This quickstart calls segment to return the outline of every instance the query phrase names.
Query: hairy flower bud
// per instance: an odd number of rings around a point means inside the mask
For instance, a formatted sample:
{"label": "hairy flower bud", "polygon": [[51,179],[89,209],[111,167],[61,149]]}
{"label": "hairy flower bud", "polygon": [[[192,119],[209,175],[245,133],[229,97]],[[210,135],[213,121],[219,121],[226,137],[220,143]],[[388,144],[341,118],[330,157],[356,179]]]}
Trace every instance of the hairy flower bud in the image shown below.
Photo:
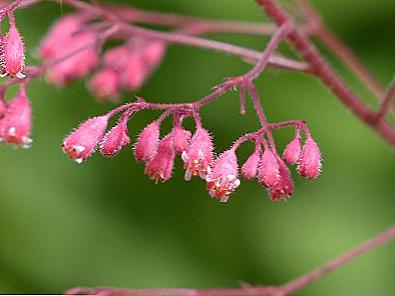
{"label": "hairy flower bud", "polygon": [[10,144],[18,145],[24,148],[29,148],[33,140],[30,138],[31,128],[31,109],[30,104],[25,91],[24,87],[22,87],[21,91],[10,101],[7,108],[4,112],[3,117],[0,123],[0,140],[4,141]]}
{"label": "hairy flower bud", "polygon": [[259,166],[258,176],[260,184],[266,187],[272,187],[278,182],[280,177],[279,174],[279,164],[276,155],[268,148],[266,148],[261,158],[261,160]]}
{"label": "hairy flower bud", "polygon": [[173,138],[171,135],[167,135],[160,143],[157,152],[153,158],[148,162],[146,167],[145,172],[150,178],[156,182],[160,181],[163,182],[167,181],[171,176],[174,164],[175,155],[176,155],[173,145]]}
{"label": "hairy flower bud", "polygon": [[295,164],[299,161],[301,152],[301,150],[300,137],[299,132],[295,137],[286,147],[283,153],[282,159],[288,164]]}
{"label": "hairy flower bud", "polygon": [[177,127],[174,127],[171,133],[173,137],[173,143],[176,153],[180,154],[184,152],[187,148],[192,134],[191,133],[190,131],[184,129],[180,126],[175,126]]}
{"label": "hairy flower bud", "polygon": [[127,120],[125,120],[120,122],[116,125],[109,131],[106,134],[103,138],[100,144],[100,152],[103,156],[108,157],[112,157],[116,155],[122,148],[130,143],[130,138],[128,134],[127,124]]}
{"label": "hairy flower bud", "polygon": [[159,141],[160,131],[160,125],[156,120],[143,129],[139,136],[134,148],[134,155],[137,161],[144,162],[148,162],[155,154],[157,150]]}
{"label": "hairy flower bud", "polygon": [[306,178],[313,179],[318,177],[320,173],[321,165],[321,156],[319,148],[316,142],[312,138],[311,136],[308,136],[302,150],[301,155],[300,162],[298,168],[298,173],[302,176]]}
{"label": "hairy flower bud", "polygon": [[90,91],[94,94],[101,99],[109,99],[115,101],[118,97],[119,88],[118,75],[114,70],[110,69],[103,69],[96,73],[90,81],[89,86]]}
{"label": "hairy flower bud", "polygon": [[202,179],[206,179],[206,177],[210,170],[210,165],[212,161],[213,155],[213,146],[212,142],[211,137],[207,130],[199,127],[194,134],[186,151],[182,152],[182,157],[184,164],[184,168],[186,169],[185,176],[185,180],[190,180],[192,176],[196,176],[199,175]]}
{"label": "hairy flower bud", "polygon": [[250,179],[255,178],[257,174],[261,156],[261,151],[258,147],[254,152],[255,153],[251,154],[244,164],[242,168],[242,174],[246,179]]}
{"label": "hairy flower bud", "polygon": [[240,180],[238,178],[238,170],[237,157],[234,150],[229,150],[222,153],[215,161],[212,170],[208,175],[206,179],[207,183],[207,188],[211,197],[218,199],[222,202],[226,202],[230,196],[240,184]]}
{"label": "hairy flower bud", "polygon": [[270,197],[273,201],[278,201],[282,198],[288,198],[292,195],[294,188],[293,182],[291,178],[291,175],[289,170],[282,160],[278,157],[279,169],[279,179],[277,183],[275,185],[268,188],[268,192]]}
{"label": "hairy flower bud", "polygon": [[68,154],[70,158],[74,160],[78,163],[81,163],[89,157],[95,150],[98,144],[102,139],[107,127],[108,121],[109,120],[108,116],[104,115],[104,116],[95,117],[90,119],[82,123],[79,127],[63,140],[62,148],[64,152]]}
{"label": "hairy flower bud", "polygon": [[19,78],[23,78],[26,76],[22,72],[24,65],[24,61],[25,57],[24,52],[24,47],[22,39],[17,29],[16,29],[13,17],[10,17],[10,27],[8,32],[6,36],[2,40],[1,46],[2,48],[2,53],[0,57],[0,61],[1,65],[4,75],[15,76]]}

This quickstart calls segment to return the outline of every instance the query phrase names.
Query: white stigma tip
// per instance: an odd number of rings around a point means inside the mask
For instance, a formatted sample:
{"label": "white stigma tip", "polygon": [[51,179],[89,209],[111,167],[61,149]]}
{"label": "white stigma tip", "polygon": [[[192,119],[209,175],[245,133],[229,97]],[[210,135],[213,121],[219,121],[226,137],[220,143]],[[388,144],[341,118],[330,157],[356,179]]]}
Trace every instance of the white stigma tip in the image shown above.
{"label": "white stigma tip", "polygon": [[23,79],[27,76],[26,75],[20,72],[18,72],[15,76],[19,79]]}
{"label": "white stigma tip", "polygon": [[83,160],[82,158],[78,158],[73,160],[78,164],[82,164]]}

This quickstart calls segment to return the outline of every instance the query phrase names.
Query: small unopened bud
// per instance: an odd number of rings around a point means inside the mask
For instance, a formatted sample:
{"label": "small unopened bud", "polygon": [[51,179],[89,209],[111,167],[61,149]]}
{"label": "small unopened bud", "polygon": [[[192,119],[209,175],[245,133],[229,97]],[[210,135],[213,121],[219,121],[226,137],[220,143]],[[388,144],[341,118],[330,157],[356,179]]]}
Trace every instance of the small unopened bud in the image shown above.
{"label": "small unopened bud", "polygon": [[145,172],[150,178],[156,182],[160,181],[163,182],[167,181],[171,176],[174,164],[175,155],[175,151],[173,145],[173,137],[167,135],[160,143],[157,152],[153,158],[148,162],[146,167]]}
{"label": "small unopened bud", "polygon": [[246,162],[244,164],[242,168],[242,175],[247,179],[251,179],[256,177],[257,175],[259,165],[261,156],[261,151],[258,147],[257,149],[255,149],[254,153],[250,155]]}
{"label": "small unopened bud", "polygon": [[173,142],[176,153],[180,154],[186,150],[188,146],[190,138],[191,138],[191,132],[182,128],[181,126],[178,126],[174,127],[171,133],[173,137]]}
{"label": "small unopened bud", "polygon": [[9,102],[8,106],[3,115],[4,116],[1,120],[0,127],[1,125],[0,136],[1,140],[6,142],[12,144],[20,146],[24,148],[29,148],[33,140],[30,138],[31,128],[31,109],[30,104],[25,91],[24,87],[22,87],[21,91]]}
{"label": "small unopened bud", "polygon": [[84,122],[74,131],[68,136],[64,139],[62,147],[63,147],[63,151],[69,155],[69,157],[78,163],[81,163],[89,157],[95,150],[98,144],[102,139],[108,124],[108,116],[104,115],[104,116],[95,117],[88,120]]}
{"label": "small unopened bud", "polygon": [[161,61],[164,55],[166,46],[164,42],[160,41],[150,41],[143,50],[142,55],[143,60],[146,66],[150,68],[156,67]]}
{"label": "small unopened bud", "polygon": [[302,150],[299,164],[298,169],[298,173],[302,176],[306,178],[313,179],[318,177],[320,173],[321,165],[321,156],[319,148],[316,142],[312,138],[311,136],[308,136]]}
{"label": "small unopened bud", "polygon": [[199,176],[203,179],[205,179],[210,170],[210,166],[213,158],[213,146],[212,142],[211,137],[207,130],[199,127],[194,134],[186,151],[183,152],[181,156],[184,163],[184,168],[186,169],[185,176],[185,180],[190,180],[192,176]]}
{"label": "small unopened bud", "polygon": [[103,56],[104,64],[105,67],[113,70],[118,73],[122,72],[125,68],[129,58],[130,50],[128,46],[122,45],[124,46],[120,46],[112,48],[106,51]]}
{"label": "small unopened bud", "polygon": [[226,202],[230,196],[240,184],[240,180],[238,178],[238,170],[237,157],[234,150],[229,150],[222,153],[214,162],[212,170],[208,175],[206,179],[207,183],[207,188],[211,197],[218,199],[222,202]]}
{"label": "small unopened bud", "polygon": [[64,51],[65,47],[70,45],[72,42],[73,34],[81,29],[81,28],[87,20],[86,15],[79,13],[72,13],[64,16],[58,19],[51,27],[49,31],[43,39],[38,49],[38,56],[43,60],[47,61],[57,57],[59,57],[60,53]]}
{"label": "small unopened bud", "polygon": [[134,148],[134,155],[137,161],[144,162],[148,162],[155,154],[157,150],[159,141],[160,129],[160,125],[156,120],[143,129],[139,136]]}
{"label": "small unopened bud", "polygon": [[112,157],[116,155],[122,148],[130,143],[130,138],[128,134],[127,124],[127,120],[125,120],[120,122],[109,131],[106,134],[103,138],[100,144],[100,153],[104,156],[108,157]]}
{"label": "small unopened bud", "polygon": [[300,137],[299,132],[295,137],[286,147],[283,153],[282,159],[288,164],[295,164],[299,161],[301,152],[301,148]]}
{"label": "small unopened bud", "polygon": [[116,100],[118,96],[119,88],[118,75],[114,70],[110,69],[103,69],[95,74],[89,83],[89,88],[91,92],[101,99],[105,99]]}
{"label": "small unopened bud", "polygon": [[280,177],[279,174],[279,164],[276,155],[268,148],[266,148],[261,158],[260,164],[259,165],[259,169],[258,176],[260,184],[266,187],[273,187],[278,181]]}
{"label": "small unopened bud", "polygon": [[24,61],[25,57],[24,52],[24,47],[22,39],[15,25],[13,17],[10,17],[10,27],[7,35],[3,38],[1,46],[2,48],[2,54],[0,58],[2,69],[5,75],[15,76],[19,78],[23,78],[26,76],[22,72],[24,65]]}
{"label": "small unopened bud", "polygon": [[121,79],[123,86],[133,91],[138,90],[142,85],[147,76],[146,68],[143,61],[140,53],[135,53],[133,52],[129,54],[127,63],[125,68],[121,75]]}
{"label": "small unopened bud", "polygon": [[279,168],[279,179],[277,183],[273,186],[268,188],[268,192],[270,197],[273,201],[278,201],[282,198],[290,198],[293,192],[294,188],[294,187],[290,172],[286,165],[284,163],[280,158],[278,158]]}

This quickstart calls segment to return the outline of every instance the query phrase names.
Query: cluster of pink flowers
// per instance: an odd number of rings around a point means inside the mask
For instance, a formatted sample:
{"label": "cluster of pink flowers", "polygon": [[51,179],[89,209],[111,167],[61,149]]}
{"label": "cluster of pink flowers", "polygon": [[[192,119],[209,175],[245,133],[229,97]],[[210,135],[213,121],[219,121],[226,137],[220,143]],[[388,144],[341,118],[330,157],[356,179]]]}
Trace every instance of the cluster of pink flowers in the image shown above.
{"label": "cluster of pink flowers", "polygon": [[[257,178],[260,185],[266,188],[271,199],[277,201],[283,198],[288,198],[292,195],[294,187],[290,172],[287,165],[297,165],[297,170],[300,175],[313,180],[320,174],[321,162],[320,150],[304,123],[298,122],[296,129],[296,137],[287,145],[281,158],[273,145],[264,137],[271,132],[256,132],[242,137],[230,148],[215,158],[212,137],[208,131],[201,126],[200,119],[196,124],[196,129],[193,134],[182,126],[183,116],[174,113],[174,126],[168,134],[162,137],[160,135],[160,127],[162,122],[169,114],[165,114],[148,125],[140,133],[134,147],[134,155],[137,161],[145,163],[145,173],[156,182],[164,182],[170,179],[173,169],[176,156],[180,154],[184,163],[185,173],[185,180],[189,180],[193,177],[198,176],[206,181],[210,196],[223,202],[227,201],[230,196],[240,184],[240,175],[247,179]],[[103,156],[112,157],[130,143],[127,127],[127,121],[136,110],[139,103],[135,103],[135,105],[128,107],[120,117],[116,125],[106,133],[109,120],[114,114],[113,112],[85,121],[63,141],[63,150],[72,159],[79,163],[85,161],[98,147]],[[243,165],[239,174],[239,167],[236,152],[239,145],[249,139],[255,142],[256,146],[255,150]],[[306,133],[304,145],[300,132],[300,125]]]}
{"label": "cluster of pink flowers", "polygon": [[[57,86],[62,86],[73,80],[83,78],[96,68],[101,67],[92,77],[88,86],[92,93],[102,100],[110,100],[115,101],[119,99],[120,91],[125,90],[137,91],[161,61],[166,49],[165,43],[138,36],[131,38],[126,38],[124,44],[110,49],[100,55],[101,28],[90,23],[92,16],[78,12],[63,17],[54,24],[42,42],[38,52],[40,58],[48,63],[57,61],[55,65],[48,70],[48,79]],[[113,36],[121,38],[123,36]]]}
{"label": "cluster of pink flowers", "polygon": [[[20,91],[10,101],[6,101],[4,97],[4,90],[0,93],[0,141],[26,148],[30,147],[32,140],[30,137],[31,129],[31,110],[30,103],[26,94],[26,85],[22,83],[20,87]],[[26,76],[22,72],[24,69],[24,48],[22,39],[16,27],[13,14],[10,12],[8,13],[9,29],[4,37],[0,32],[0,56],[1,76],[16,77],[22,79]]]}
{"label": "cluster of pink flowers", "polygon": [[[318,146],[312,137],[305,123],[300,121],[292,121],[275,125],[263,124],[262,129],[241,137],[227,150],[218,156],[214,153],[212,136],[202,125],[198,110],[194,104],[180,104],[184,106],[179,108],[168,104],[162,109],[167,109],[159,118],[146,126],[139,135],[134,145],[134,155],[137,161],[145,163],[145,173],[156,182],[165,182],[171,178],[176,156],[180,155],[184,164],[186,181],[197,176],[205,180],[210,196],[223,202],[227,201],[229,197],[240,185],[240,177],[247,179],[256,178],[261,186],[266,188],[271,199],[275,201],[288,198],[293,194],[294,187],[288,165],[297,165],[297,171],[301,176],[312,179],[319,176],[321,164],[321,156]],[[89,87],[93,93],[103,99],[116,100],[123,89],[137,90],[163,58],[166,47],[165,43],[139,36],[127,37],[122,45],[110,49],[100,54],[102,28],[92,21],[92,16],[78,12],[63,17],[55,23],[42,42],[38,52],[40,57],[51,67],[46,68],[49,80],[59,87],[75,79],[84,77],[96,68],[101,67],[90,80]],[[18,146],[29,147],[31,143],[31,108],[26,93],[26,85],[28,81],[23,73],[24,67],[24,49],[22,39],[15,25],[14,17],[11,11],[7,13],[10,26],[8,33],[4,36],[0,34],[0,55],[1,75],[19,78],[20,90],[14,98],[8,101],[0,97],[0,140]],[[104,115],[92,118],[84,122],[63,141],[63,151],[77,163],[81,163],[91,156],[97,148],[104,157],[112,157],[131,143],[127,125],[130,118],[134,113],[143,109],[156,109],[152,105],[139,98],[138,102],[125,104]],[[272,129],[291,125],[296,128],[296,136],[286,147],[280,158],[272,136]],[[246,141],[254,141],[255,149],[240,169],[236,153],[239,146]],[[162,121],[172,114],[174,126],[169,133],[161,138],[160,130]],[[186,117],[194,117],[196,128],[193,134],[182,126]],[[108,129],[109,120],[118,113],[122,113],[113,127]],[[302,140],[301,131],[304,131],[304,144]],[[0,93],[3,97],[7,86]]]}

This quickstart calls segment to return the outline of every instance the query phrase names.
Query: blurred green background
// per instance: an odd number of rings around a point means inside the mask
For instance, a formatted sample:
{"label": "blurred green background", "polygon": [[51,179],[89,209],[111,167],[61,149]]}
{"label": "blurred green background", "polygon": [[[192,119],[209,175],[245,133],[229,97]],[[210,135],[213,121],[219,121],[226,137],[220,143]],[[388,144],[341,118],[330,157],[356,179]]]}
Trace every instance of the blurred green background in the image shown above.
{"label": "blurred green background", "polygon": [[[256,82],[270,121],[306,119],[321,148],[324,160],[323,174],[317,181],[306,181],[295,175],[296,192],[289,202],[272,203],[256,182],[244,182],[226,205],[210,199],[201,180],[184,181],[182,165],[179,158],[173,178],[168,183],[156,185],[143,174],[144,166],[136,163],[129,148],[113,159],[105,159],[96,155],[79,167],[61,153],[60,140],[80,121],[113,108],[111,104],[98,104],[85,88],[86,81],[76,82],[63,89],[57,89],[41,81],[35,81],[28,90],[34,110],[34,146],[28,150],[16,150],[4,145],[0,145],[0,293],[63,293],[66,289],[77,286],[107,286],[135,288],[172,287],[237,287],[240,280],[255,284],[281,284],[310,270],[380,232],[394,223],[395,198],[395,161],[393,151],[371,130],[354,117],[328,90],[309,76],[270,69]],[[395,70],[395,2],[391,0],[362,1],[318,0],[313,2],[322,13],[330,27],[356,52],[382,83],[388,83]],[[237,58],[203,50],[172,45],[162,65],[138,94],[154,101],[178,102],[200,98],[225,77],[243,73],[250,68]],[[296,295],[395,295],[395,246],[393,242],[363,256],[302,290]],[[214,18],[264,22],[264,16],[252,0],[207,0],[195,1],[175,0],[123,1],[143,8]],[[238,116],[238,95],[232,92],[202,110],[204,124],[214,134],[217,153],[225,149],[240,135],[259,127],[251,105],[245,117]],[[17,22],[30,54],[29,62],[34,63],[33,53],[49,24],[69,9],[48,3],[43,3],[17,13]],[[267,39],[216,34],[209,36],[258,49],[263,48]],[[326,51],[327,56],[355,90],[375,106],[372,96]],[[142,112],[131,120],[130,132],[134,139],[139,130],[159,113]],[[289,130],[276,133],[275,137],[282,148],[293,134]],[[242,161],[253,147],[246,145],[239,156]],[[125,101],[132,98],[132,94],[125,94]]]}

